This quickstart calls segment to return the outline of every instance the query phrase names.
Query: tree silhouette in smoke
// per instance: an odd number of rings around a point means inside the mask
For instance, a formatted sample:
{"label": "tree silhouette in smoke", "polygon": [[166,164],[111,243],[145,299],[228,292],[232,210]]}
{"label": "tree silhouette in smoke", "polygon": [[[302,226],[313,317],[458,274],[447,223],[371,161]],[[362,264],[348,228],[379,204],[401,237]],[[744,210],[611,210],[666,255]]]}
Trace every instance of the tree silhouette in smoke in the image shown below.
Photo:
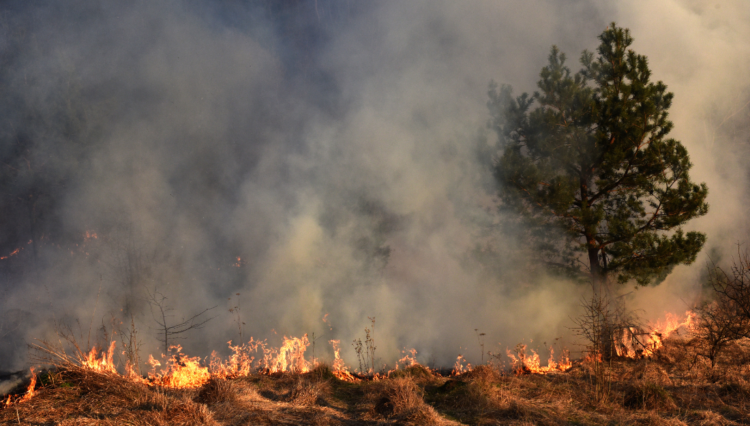
{"label": "tree silhouette in smoke", "polygon": [[542,254],[546,264],[559,271],[578,277],[590,276],[597,287],[606,284],[609,276],[615,276],[620,283],[633,279],[642,285],[662,281],[675,265],[693,262],[705,241],[705,235],[698,232],[683,232],[681,225],[708,212],[706,184],[693,184],[688,173],[691,167],[687,151],[680,142],[666,137],[673,126],[667,119],[673,96],[662,82],[651,82],[647,58],[627,48],[634,42],[627,30],[613,24],[599,38],[598,56],[586,51],[581,55],[582,70],[573,75],[565,65],[565,55],[552,46],[548,65],[541,70],[538,92],[513,98],[510,87],[490,84],[488,106],[492,115],[491,125],[501,140],[502,152],[493,165],[503,209],[515,210],[527,225],[534,250]]}

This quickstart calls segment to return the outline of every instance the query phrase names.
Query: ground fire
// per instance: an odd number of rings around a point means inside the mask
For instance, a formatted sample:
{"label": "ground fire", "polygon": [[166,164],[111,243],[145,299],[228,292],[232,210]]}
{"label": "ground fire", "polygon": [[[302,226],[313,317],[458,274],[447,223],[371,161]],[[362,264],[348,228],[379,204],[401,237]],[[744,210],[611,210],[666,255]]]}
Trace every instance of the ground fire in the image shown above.
{"label": "ground fire", "polygon": [[[266,340],[256,340],[252,338],[247,343],[236,345],[228,342],[232,355],[223,360],[214,350],[207,365],[203,366],[200,357],[189,357],[182,352],[182,347],[178,345],[170,347],[170,355],[162,354],[163,364],[150,354],[148,360],[151,370],[145,377],[140,377],[131,364],[125,364],[123,377],[152,386],[171,388],[199,388],[213,378],[228,379],[246,376],[254,373],[269,374],[281,373],[300,374],[310,372],[319,362],[308,361],[305,356],[310,343],[306,334],[299,338],[284,336],[282,345],[278,348],[269,346]],[[675,314],[668,314],[665,320],[656,323],[647,331],[639,331],[634,328],[625,329],[618,345],[618,356],[632,358],[652,356],[663,345],[663,341],[680,328],[691,328],[695,314],[687,312],[684,320],[680,320]],[[518,344],[513,352],[505,350],[513,372],[517,374],[545,374],[555,372],[565,372],[573,367],[569,351],[565,348],[556,360],[553,347],[549,348],[550,353],[546,366],[542,365],[540,355],[533,349],[527,355],[527,344]],[[402,351],[403,357],[396,362],[394,370],[385,369],[380,373],[371,370],[354,375],[341,357],[339,340],[330,340],[334,355],[331,366],[333,375],[343,381],[355,382],[365,377],[377,379],[386,378],[395,371],[421,365],[416,359],[417,351],[412,349]],[[114,359],[117,342],[111,341],[107,350],[98,351],[95,347],[75,361],[84,369],[96,372],[119,375]],[[450,375],[455,376],[470,372],[475,368],[460,354]],[[27,393],[18,402],[30,399],[33,394],[33,382]],[[634,348],[637,343],[641,348]]]}
{"label": "ground fire", "polygon": [[[501,418],[511,412],[533,423],[543,423],[543,410],[562,415],[560,406],[549,406],[542,392],[563,393],[567,409],[578,418],[595,415],[575,400],[590,400],[593,408],[605,404],[619,404],[623,423],[636,424],[654,418],[653,409],[672,414],[673,400],[694,387],[693,381],[716,373],[704,366],[699,370],[696,363],[702,347],[690,336],[697,322],[695,313],[687,312],[685,316],[667,315],[664,320],[642,329],[628,328],[618,343],[618,357],[607,363],[602,362],[601,354],[591,354],[579,360],[571,360],[569,351],[550,348],[546,366],[536,351],[521,343],[504,354],[505,362],[498,364],[499,355],[489,353],[489,362],[473,366],[460,354],[452,370],[432,369],[420,364],[417,349],[403,349],[401,357],[391,369],[354,371],[341,359],[340,340],[329,340],[333,354],[330,366],[307,353],[312,343],[307,335],[296,337],[283,336],[281,346],[273,347],[265,340],[253,340],[240,344],[227,343],[231,354],[223,358],[215,351],[206,360],[184,354],[181,346],[171,346],[167,354],[148,356],[149,371],[141,376],[134,365],[117,366],[117,342],[70,357],[47,343],[37,346],[55,368],[31,371],[31,380],[23,391],[5,397],[0,412],[0,421],[29,422],[36,416],[61,416],[60,400],[82,398],[111,398],[110,414],[123,423],[148,424],[163,422],[139,420],[137,410],[182,424],[238,424],[240,417],[254,424],[271,424],[284,418],[291,424],[313,424],[306,419],[313,413],[320,418],[384,421],[388,424],[454,424],[440,413],[469,424]],[[750,353],[750,347],[737,346],[734,353]],[[608,390],[596,384],[600,379],[610,384]],[[132,410],[121,408],[128,405],[123,399],[132,398]],[[705,424],[706,416],[695,414],[696,419]],[[533,410],[529,404],[538,404],[541,408]],[[80,407],[86,404],[79,402],[69,407]],[[634,407],[645,411],[633,414]],[[655,393],[651,389],[670,389]],[[598,424],[593,416],[588,423]],[[95,410],[103,410],[101,401]]]}
{"label": "ground fire", "polygon": [[646,357],[652,356],[656,350],[663,346],[663,341],[673,333],[681,329],[693,330],[695,315],[692,311],[687,311],[682,321],[677,315],[670,313],[667,314],[665,320],[658,322],[650,327],[650,330],[642,330],[635,327],[627,327],[622,329],[620,339],[615,341],[615,348],[618,356],[631,358]]}

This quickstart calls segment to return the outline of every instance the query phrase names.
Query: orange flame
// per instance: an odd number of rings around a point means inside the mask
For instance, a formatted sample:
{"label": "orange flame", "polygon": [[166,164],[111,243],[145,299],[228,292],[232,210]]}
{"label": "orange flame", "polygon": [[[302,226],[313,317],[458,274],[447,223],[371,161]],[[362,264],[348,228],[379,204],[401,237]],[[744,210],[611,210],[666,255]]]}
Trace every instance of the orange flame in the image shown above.
{"label": "orange flame", "polygon": [[102,351],[101,355],[101,359],[97,359],[97,352],[96,347],[92,348],[88,355],[85,356],[81,361],[81,365],[86,368],[99,372],[117,373],[116,368],[113,363],[113,358],[116,342],[117,341],[112,341],[107,352]]}
{"label": "orange flame", "polygon": [[[149,373],[149,378],[152,383],[165,387],[176,388],[190,388],[199,387],[206,383],[209,379],[210,375],[207,367],[200,366],[200,357],[188,357],[182,353],[182,348],[179,344],[168,348],[176,352],[167,360],[167,370],[165,373],[155,374]],[[151,362],[155,361],[151,356],[149,360]]]}
{"label": "orange flame", "polygon": [[334,376],[343,381],[351,382],[355,382],[360,381],[351,374],[348,368],[345,363],[340,357],[340,340],[330,340],[329,342],[332,346],[334,351],[333,372]]}
{"label": "orange flame", "polygon": [[331,331],[333,330],[332,325],[328,322],[327,318],[329,315],[329,313],[327,313],[323,316],[322,321],[328,326]]}
{"label": "orange flame", "polygon": [[569,358],[569,351],[563,348],[562,355],[558,361],[554,361],[554,350],[550,346],[550,356],[548,360],[547,366],[541,366],[540,357],[537,352],[532,349],[532,355],[526,354],[527,345],[523,344],[519,344],[516,348],[517,358],[510,350],[506,350],[507,355],[512,361],[513,365],[513,369],[517,375],[526,373],[537,374],[546,374],[552,372],[564,372],[571,368],[572,364]]}
{"label": "orange flame", "polygon": [[406,368],[419,364],[416,359],[416,353],[418,352],[413,348],[409,350],[405,349],[401,351],[404,356],[396,362],[396,369],[399,369],[399,364],[403,364],[403,367]]}
{"label": "orange flame", "polygon": [[[301,338],[289,338],[285,335],[283,345],[278,350],[278,355],[272,358],[267,357],[266,365],[270,373],[281,372],[291,372],[302,373],[310,371],[310,363],[304,359],[304,354],[310,343],[306,334]],[[270,351],[265,355],[275,354],[275,351]]]}
{"label": "orange flame", "polygon": [[469,372],[473,370],[473,368],[470,363],[467,362],[463,355],[459,354],[456,360],[453,371],[451,372],[451,376],[457,376],[464,373]]}
{"label": "orange flame", "polygon": [[[21,399],[17,401],[18,403],[27,401],[31,399],[34,395],[35,394],[34,389],[36,384],[37,378],[36,374],[34,373],[34,369],[33,366],[30,370],[32,375],[30,383],[27,389],[27,391]],[[10,400],[10,396],[8,400],[9,402]]]}
{"label": "orange flame", "polygon": [[615,349],[618,356],[631,358],[648,357],[652,356],[656,350],[663,346],[663,341],[673,333],[681,328],[693,329],[695,314],[691,311],[687,311],[685,315],[685,319],[681,320],[677,315],[670,313],[666,314],[664,322],[660,321],[650,327],[651,331],[642,331],[634,327],[629,327],[622,330],[622,335],[615,345]]}
{"label": "orange flame", "polygon": [[252,370],[255,357],[250,355],[250,351],[256,351],[261,342],[254,342],[252,336],[249,343],[235,346],[231,345],[231,341],[227,342],[233,353],[226,362],[221,360],[216,351],[212,352],[210,366],[211,374],[217,377],[224,378],[234,378],[249,375]]}

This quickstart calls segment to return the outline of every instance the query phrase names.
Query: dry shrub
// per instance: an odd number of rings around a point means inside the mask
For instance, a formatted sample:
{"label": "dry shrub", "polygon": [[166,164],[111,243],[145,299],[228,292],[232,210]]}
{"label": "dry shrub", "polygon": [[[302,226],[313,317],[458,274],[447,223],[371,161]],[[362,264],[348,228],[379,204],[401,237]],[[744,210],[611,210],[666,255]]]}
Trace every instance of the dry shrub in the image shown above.
{"label": "dry shrub", "polygon": [[624,373],[622,377],[622,381],[629,382],[639,382],[652,383],[661,386],[672,386],[673,383],[668,374],[662,367],[652,362],[645,361],[638,364],[632,369]]}
{"label": "dry shrub", "polygon": [[152,391],[146,393],[134,400],[134,405],[137,410],[148,411],[166,411],[169,405],[169,397],[165,393],[157,391]]}
{"label": "dry shrub", "polygon": [[202,386],[195,400],[197,402],[210,405],[222,402],[230,402],[236,400],[237,393],[232,389],[232,385],[226,379],[212,378]]}
{"label": "dry shrub", "polygon": [[330,393],[330,385],[328,381],[311,381],[300,377],[291,389],[286,399],[290,402],[296,405],[307,406],[312,406],[318,404],[324,403],[323,396]]}
{"label": "dry shrub", "polygon": [[68,366],[60,369],[62,375],[67,383],[71,383],[85,393],[114,395],[128,399],[133,399],[149,391],[148,387],[144,384],[129,380],[117,374],[102,372],[97,372],[86,368],[75,366]]}
{"label": "dry shrub", "polygon": [[175,392],[152,389],[143,384],[134,382],[110,373],[99,373],[70,365],[60,370],[60,376],[71,386],[42,388],[30,401],[15,406],[20,410],[18,414],[13,410],[0,410],[0,423],[16,424],[19,418],[25,424],[56,424],[62,419],[68,419],[71,424],[76,424],[187,425],[216,424],[211,413],[205,405],[194,403],[188,392]]}
{"label": "dry shrub", "polygon": [[462,374],[460,378],[465,379],[475,380],[483,383],[487,383],[496,382],[501,379],[501,375],[499,371],[491,366],[487,365],[481,365],[476,367],[472,370]]}
{"label": "dry shrub", "polygon": [[669,411],[675,410],[677,407],[671,396],[663,387],[653,383],[642,381],[636,381],[625,388],[623,402],[623,406],[634,409]]}
{"label": "dry shrub", "polygon": [[697,347],[702,343],[697,339],[687,339],[676,336],[670,336],[670,338],[663,341],[663,346],[658,349],[654,354],[653,360],[668,365],[680,366],[682,364],[688,364],[694,361],[697,355]]}
{"label": "dry shrub", "polygon": [[376,398],[376,403],[373,410],[376,414],[376,417],[382,417],[399,421],[418,424],[433,424],[438,422],[439,417],[435,410],[424,402],[421,389],[415,383],[411,377],[397,377],[399,378],[390,379],[383,381]]}
{"label": "dry shrub", "polygon": [[215,423],[212,415],[207,406],[193,402],[189,397],[184,397],[171,399],[168,405],[164,416],[170,425],[190,425],[211,424]]}
{"label": "dry shrub", "polygon": [[258,385],[248,380],[233,380],[231,384],[232,389],[235,394],[236,399],[249,400],[256,400],[262,397],[259,395]]}
{"label": "dry shrub", "polygon": [[674,417],[666,418],[659,416],[659,414],[655,412],[649,412],[646,419],[638,419],[637,424],[642,424],[652,426],[686,426],[686,423],[679,419]]}
{"label": "dry shrub", "polygon": [[463,411],[483,409],[491,405],[491,396],[487,388],[474,381],[448,380],[443,385],[430,389],[434,395],[434,400],[440,405],[452,410]]}
{"label": "dry shrub", "polygon": [[209,406],[216,420],[223,424],[234,425],[267,424],[263,419],[267,419],[269,415],[265,413],[262,407],[264,399],[259,394],[256,386],[250,382],[245,380],[234,380],[230,382],[232,390],[235,394],[234,398],[221,401]]}
{"label": "dry shrub", "polygon": [[305,377],[312,381],[327,381],[336,378],[328,365],[323,363],[319,363],[312,370],[304,374],[304,378]]}
{"label": "dry shrub", "polygon": [[738,397],[745,398],[750,395],[750,384],[741,377],[732,377],[731,379],[725,382],[720,385],[717,391],[718,395],[722,397]]}
{"label": "dry shrub", "polygon": [[501,395],[500,391],[493,386],[490,381],[449,379],[440,386],[430,386],[426,387],[428,401],[434,406],[454,417],[462,422],[470,424],[480,424],[489,418],[518,419],[525,418],[526,412],[523,403],[506,395]]}
{"label": "dry shrub", "polygon": [[725,418],[720,414],[709,410],[700,410],[692,413],[689,419],[691,424],[702,426],[725,426],[732,425],[736,424],[736,423]]}
{"label": "dry shrub", "polygon": [[414,365],[410,366],[403,369],[393,371],[388,375],[389,379],[394,379],[406,377],[410,377],[415,380],[420,381],[429,381],[435,378],[435,377],[431,370],[428,368],[419,364]]}

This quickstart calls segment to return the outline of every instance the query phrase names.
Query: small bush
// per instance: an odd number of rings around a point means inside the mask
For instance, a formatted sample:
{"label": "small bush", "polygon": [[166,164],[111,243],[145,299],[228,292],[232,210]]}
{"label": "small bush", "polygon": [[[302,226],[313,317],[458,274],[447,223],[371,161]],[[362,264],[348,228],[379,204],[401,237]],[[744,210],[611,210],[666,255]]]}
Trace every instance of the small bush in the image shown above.
{"label": "small bush", "polygon": [[433,374],[428,368],[418,364],[399,370],[395,370],[389,374],[389,379],[395,379],[399,378],[410,377],[417,380],[429,380],[434,378]]}
{"label": "small bush", "polygon": [[195,399],[196,402],[207,404],[213,404],[228,401],[233,401],[236,397],[236,393],[229,382],[223,379],[212,378],[207,383],[203,385]]}
{"label": "small bush", "polygon": [[487,365],[481,365],[476,367],[472,370],[462,374],[460,378],[467,379],[471,379],[476,380],[483,383],[487,383],[499,381],[501,376],[499,371],[491,366]]}
{"label": "small bush", "polygon": [[676,409],[676,405],[667,391],[662,387],[653,383],[641,382],[637,382],[626,390],[624,395],[623,406],[633,409],[656,410],[671,410]]}
{"label": "small bush", "polygon": [[384,381],[379,393],[376,397],[376,402],[373,410],[376,416],[407,423],[422,424],[435,424],[438,416],[434,409],[424,402],[421,389],[416,385],[411,377],[398,377],[400,378],[391,379]]}
{"label": "small bush", "polygon": [[335,377],[329,366],[326,364],[318,364],[317,366],[307,373],[303,375],[308,378],[312,381],[326,381],[334,379]]}
{"label": "small bush", "polygon": [[323,403],[322,396],[326,394],[330,391],[330,387],[328,381],[311,381],[300,376],[285,399],[293,404],[303,406],[311,406]]}

